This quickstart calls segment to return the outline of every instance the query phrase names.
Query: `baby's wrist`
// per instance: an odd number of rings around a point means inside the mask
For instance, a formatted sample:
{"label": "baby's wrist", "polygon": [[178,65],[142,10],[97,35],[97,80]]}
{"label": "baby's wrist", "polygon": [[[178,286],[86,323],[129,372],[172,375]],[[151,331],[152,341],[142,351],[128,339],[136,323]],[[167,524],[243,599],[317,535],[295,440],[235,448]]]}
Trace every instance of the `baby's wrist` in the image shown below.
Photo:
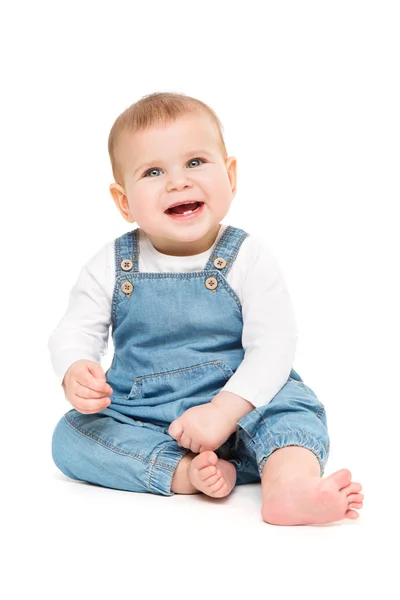
{"label": "baby's wrist", "polygon": [[256,408],[248,401],[234,393],[226,391],[221,391],[212,399],[211,403],[215,405],[219,408],[224,411],[227,417],[232,419],[236,425],[237,422],[247,414]]}

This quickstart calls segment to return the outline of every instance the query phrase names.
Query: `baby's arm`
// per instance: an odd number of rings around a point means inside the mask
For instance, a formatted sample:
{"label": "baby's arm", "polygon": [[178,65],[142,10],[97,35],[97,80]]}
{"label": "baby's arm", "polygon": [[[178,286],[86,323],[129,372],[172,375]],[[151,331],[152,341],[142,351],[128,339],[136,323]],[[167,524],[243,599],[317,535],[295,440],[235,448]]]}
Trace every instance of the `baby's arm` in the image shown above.
{"label": "baby's arm", "polygon": [[221,390],[212,400],[211,403],[218,407],[226,416],[227,420],[231,420],[234,424],[231,433],[235,430],[237,422],[256,407],[252,403],[239,396],[238,395],[228,391]]}
{"label": "baby's arm", "polygon": [[241,260],[238,273],[242,274],[239,280],[243,322],[242,341],[245,356],[236,371],[222,389],[221,392],[229,391],[250,403],[255,407],[268,404],[288,380],[293,365],[298,335],[294,312],[287,286],[280,268],[268,245],[258,236],[251,236],[252,240],[247,252],[243,256],[239,253],[237,261]]}
{"label": "baby's arm", "polygon": [[[88,393],[87,398],[96,398],[103,397],[111,391],[105,384],[104,372],[100,364],[101,356],[106,353],[111,319],[112,283],[107,280],[107,266],[109,262],[109,245],[105,245],[83,268],[71,292],[67,310],[56,328],[52,333],[48,342],[52,365],[58,380],[62,384],[68,400],[71,402],[72,393],[76,393],[77,388],[76,381],[95,392],[95,396]],[[87,363],[86,375],[82,374],[82,363],[80,367],[80,378],[70,377],[72,368],[78,361]],[[100,388],[92,379],[102,381]]]}

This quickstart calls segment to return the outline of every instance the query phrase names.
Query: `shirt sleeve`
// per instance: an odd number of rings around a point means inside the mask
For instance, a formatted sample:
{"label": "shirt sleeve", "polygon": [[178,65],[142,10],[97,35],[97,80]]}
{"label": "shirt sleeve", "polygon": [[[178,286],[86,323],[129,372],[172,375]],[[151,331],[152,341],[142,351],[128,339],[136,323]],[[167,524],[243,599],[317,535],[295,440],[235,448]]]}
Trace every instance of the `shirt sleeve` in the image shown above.
{"label": "shirt sleeve", "polygon": [[242,289],[242,314],[243,320],[242,345],[245,352],[243,361],[222,390],[237,394],[255,406],[267,405],[286,383],[293,365],[298,335],[294,312],[285,281],[277,262],[270,249],[264,241],[257,238],[258,243],[254,253],[250,252]]}
{"label": "shirt sleeve", "polygon": [[100,363],[102,355],[106,354],[108,347],[109,330],[111,323],[111,309],[112,299],[106,279],[109,268],[109,247],[106,245],[82,268],[78,278],[70,293],[68,307],[63,317],[55,329],[51,334],[48,343],[48,348],[53,369],[61,385],[67,368],[76,360],[85,359]]}

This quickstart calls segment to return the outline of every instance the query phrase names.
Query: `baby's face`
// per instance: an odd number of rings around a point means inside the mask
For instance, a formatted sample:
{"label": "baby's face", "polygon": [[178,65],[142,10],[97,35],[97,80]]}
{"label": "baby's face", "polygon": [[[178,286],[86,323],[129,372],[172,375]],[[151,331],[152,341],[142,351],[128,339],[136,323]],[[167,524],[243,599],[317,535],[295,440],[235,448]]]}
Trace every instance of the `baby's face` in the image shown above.
{"label": "baby's face", "polygon": [[[124,218],[130,222],[136,221],[159,251],[169,254],[186,254],[203,252],[211,246],[219,229],[219,224],[228,211],[236,191],[236,161],[233,156],[225,160],[216,126],[207,115],[189,115],[167,124],[155,125],[145,130],[122,135],[118,147],[118,154],[124,177],[124,188],[114,183],[110,188],[113,197]],[[166,212],[171,205],[186,202],[197,202],[202,203],[199,213],[188,219],[173,218]]]}

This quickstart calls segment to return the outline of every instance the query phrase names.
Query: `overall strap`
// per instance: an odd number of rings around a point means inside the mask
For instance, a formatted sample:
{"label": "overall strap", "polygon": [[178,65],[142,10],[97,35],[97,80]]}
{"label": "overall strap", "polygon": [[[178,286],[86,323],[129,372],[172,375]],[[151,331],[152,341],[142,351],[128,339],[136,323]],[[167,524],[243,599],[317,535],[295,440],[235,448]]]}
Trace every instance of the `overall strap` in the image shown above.
{"label": "overall strap", "polygon": [[241,229],[228,225],[224,231],[213,251],[206,265],[205,270],[217,270],[226,276],[231,268],[236,258],[242,243],[249,234]]}

